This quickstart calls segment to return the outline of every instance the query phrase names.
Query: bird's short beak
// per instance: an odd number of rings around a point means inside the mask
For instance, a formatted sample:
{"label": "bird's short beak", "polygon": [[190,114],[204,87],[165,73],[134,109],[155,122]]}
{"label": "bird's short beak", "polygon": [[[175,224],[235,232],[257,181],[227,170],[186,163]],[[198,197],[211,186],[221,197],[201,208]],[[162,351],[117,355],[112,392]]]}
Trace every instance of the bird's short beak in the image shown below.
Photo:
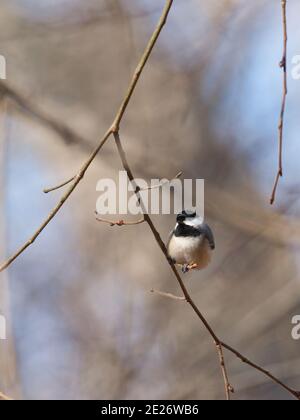
{"label": "bird's short beak", "polygon": [[185,216],[182,214],[178,214],[177,217],[177,219],[176,219],[178,223],[183,223],[185,219]]}

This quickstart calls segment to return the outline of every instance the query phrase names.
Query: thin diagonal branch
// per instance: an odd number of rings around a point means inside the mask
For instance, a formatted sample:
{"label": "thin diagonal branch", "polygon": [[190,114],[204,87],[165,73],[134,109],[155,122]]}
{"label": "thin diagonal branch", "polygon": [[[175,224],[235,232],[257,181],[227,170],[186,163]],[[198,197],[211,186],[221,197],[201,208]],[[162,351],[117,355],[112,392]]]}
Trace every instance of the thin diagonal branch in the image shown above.
{"label": "thin diagonal branch", "polygon": [[[223,376],[226,393],[226,398],[230,397],[230,392],[234,392],[229,382],[223,354],[222,348],[226,349],[237,357],[242,361],[263,374],[283,388],[300,401],[300,392],[293,389],[288,386],[272,374],[257,364],[248,359],[235,349],[221,340],[204,316],[190,295],[186,287],[173,262],[168,257],[167,249],[152,221],[151,217],[145,213],[144,216],[146,221],[150,228],[157,243],[169,264],[178,282],[186,301],[192,308],[207,330],[213,340],[217,350]],[[131,182],[134,180],[133,174],[128,162],[125,152],[121,143],[120,137],[117,131],[114,136],[117,147],[124,169],[127,173],[128,177]],[[137,198],[140,199],[139,191],[136,191]]]}
{"label": "thin diagonal branch", "polygon": [[283,175],[283,139],[284,117],[286,105],[286,99],[288,91],[287,84],[287,43],[288,39],[287,28],[287,21],[286,12],[287,0],[281,0],[282,11],[283,33],[283,55],[281,60],[279,64],[283,71],[283,89],[281,107],[279,121],[278,129],[279,133],[279,147],[278,168],[273,189],[270,200],[271,205],[275,202],[277,189],[280,179]]}
{"label": "thin diagonal branch", "polygon": [[[94,150],[71,182],[71,184],[56,206],[54,207],[45,220],[28,241],[23,245],[5,262],[0,267],[0,272],[4,270],[8,267],[30,246],[31,246],[43,231],[54,218],[69,198],[80,182],[91,164],[113,132],[119,127],[126,110],[145,66],[157,41],[162,29],[165,24],[174,0],[166,0],[165,6],[161,16],[155,29],[138,64],[133,76],[126,94],[117,113],[112,125],[107,131]],[[5,85],[0,84],[1,90]]]}
{"label": "thin diagonal branch", "polygon": [[[159,233],[155,227],[150,216],[146,213],[144,213],[144,218],[151,230],[155,238],[165,257],[169,263],[174,274],[180,286],[184,296],[186,302],[190,304],[208,331],[213,339],[219,356],[220,358],[220,347],[222,347],[221,343],[219,339],[210,325],[200,311],[192,299],[187,290],[173,262],[168,258],[168,254],[167,249]],[[128,162],[126,155],[121,143],[119,132],[114,132],[114,136],[116,144],[122,163],[123,167],[127,174],[129,181],[133,182],[135,178],[131,169]],[[142,203],[139,190],[136,190],[135,193],[140,203]],[[220,362],[222,372],[226,371],[225,362],[223,366]],[[225,382],[225,388],[228,388]],[[142,208],[143,212],[145,210]],[[223,360],[224,363],[224,357]]]}
{"label": "thin diagonal branch", "polygon": [[74,178],[74,175],[73,177],[62,183],[54,187],[53,187],[46,189],[43,190],[44,193],[47,194],[51,192],[55,191],[62,188],[63,187],[69,184],[73,181],[74,181],[75,176]]}
{"label": "thin diagonal branch", "polygon": [[159,37],[162,30],[165,24],[174,0],[168,0],[166,2],[164,10],[160,18],[156,29],[153,33],[140,61],[134,73],[131,83],[129,87],[126,95],[121,105],[113,124],[112,131],[117,132],[119,131],[120,123],[128,106],[128,104],[132,96],[140,77],[145,66]]}
{"label": "thin diagonal branch", "polygon": [[108,130],[102,139],[99,144],[89,158],[83,165],[74,179],[72,183],[66,192],[61,198],[57,205],[51,211],[48,216],[42,224],[28,241],[18,249],[16,253],[12,255],[9,259],[0,266],[0,272],[4,270],[12,264],[29,246],[31,246],[43,231],[54,218],[60,210],[76,188],[80,182],[83,178],[87,170],[100,150],[109,138],[111,134],[111,130]]}
{"label": "thin diagonal branch", "polygon": [[230,352],[237,356],[242,362],[252,367],[256,370],[260,372],[276,383],[287,391],[291,394],[297,399],[300,400],[300,392],[292,389],[271,373],[262,367],[257,364],[256,364],[247,358],[235,349],[227,344],[221,341],[221,345]]}

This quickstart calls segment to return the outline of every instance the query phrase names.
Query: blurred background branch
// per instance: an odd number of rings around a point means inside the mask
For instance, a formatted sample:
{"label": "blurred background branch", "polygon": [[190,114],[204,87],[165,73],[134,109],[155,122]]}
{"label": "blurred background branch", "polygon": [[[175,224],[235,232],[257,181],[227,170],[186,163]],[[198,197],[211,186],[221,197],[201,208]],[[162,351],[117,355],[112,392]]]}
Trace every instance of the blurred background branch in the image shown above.
{"label": "blurred background branch", "polygon": [[34,118],[43,125],[48,128],[52,130],[58,137],[64,141],[66,145],[78,145],[84,149],[90,151],[91,147],[89,147],[89,141],[83,138],[78,134],[67,126],[63,122],[48,115],[34,105],[26,98],[15,89],[10,86],[5,82],[0,80],[0,94],[5,97],[8,97],[16,105],[23,111],[24,111],[30,116]]}
{"label": "blurred background branch", "polygon": [[278,169],[270,201],[272,205],[275,200],[279,180],[283,175],[283,137],[284,117],[286,105],[286,99],[288,91],[287,86],[287,43],[288,39],[287,28],[287,15],[286,10],[287,4],[287,0],[281,0],[282,11],[283,33],[283,55],[281,60],[279,64],[283,71],[283,88],[282,99],[278,129],[279,133],[279,146]]}

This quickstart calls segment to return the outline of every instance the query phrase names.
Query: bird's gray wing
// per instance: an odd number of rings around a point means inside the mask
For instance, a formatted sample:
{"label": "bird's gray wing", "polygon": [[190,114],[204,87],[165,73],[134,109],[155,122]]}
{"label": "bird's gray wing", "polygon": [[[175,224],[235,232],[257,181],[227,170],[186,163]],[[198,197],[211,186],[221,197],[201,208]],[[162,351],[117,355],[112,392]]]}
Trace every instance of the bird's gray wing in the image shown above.
{"label": "bird's gray wing", "polygon": [[209,243],[211,249],[214,250],[215,248],[215,242],[213,233],[211,229],[208,224],[204,223],[203,224],[201,227],[201,230],[205,236]]}
{"label": "bird's gray wing", "polygon": [[172,263],[176,264],[176,261],[172,258],[170,257],[169,252],[169,245],[172,238],[174,234],[174,231],[176,230],[172,230],[169,235],[168,241],[166,245],[168,255],[168,259],[170,264]]}
{"label": "bird's gray wing", "polygon": [[172,237],[174,233],[174,228],[169,234],[168,240],[166,245],[167,251],[169,248],[169,244]]}

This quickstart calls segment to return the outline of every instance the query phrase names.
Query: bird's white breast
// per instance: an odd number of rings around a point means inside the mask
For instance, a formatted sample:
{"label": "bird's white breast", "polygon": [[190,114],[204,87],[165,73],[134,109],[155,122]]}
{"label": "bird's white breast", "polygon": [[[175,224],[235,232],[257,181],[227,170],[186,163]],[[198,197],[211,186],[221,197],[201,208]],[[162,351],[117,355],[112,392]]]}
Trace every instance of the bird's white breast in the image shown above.
{"label": "bird's white breast", "polygon": [[209,263],[211,259],[211,250],[209,244],[207,240],[203,235],[195,237],[185,237],[172,235],[168,247],[168,252],[170,257],[178,264],[189,264],[196,263],[199,269],[206,267]]}

